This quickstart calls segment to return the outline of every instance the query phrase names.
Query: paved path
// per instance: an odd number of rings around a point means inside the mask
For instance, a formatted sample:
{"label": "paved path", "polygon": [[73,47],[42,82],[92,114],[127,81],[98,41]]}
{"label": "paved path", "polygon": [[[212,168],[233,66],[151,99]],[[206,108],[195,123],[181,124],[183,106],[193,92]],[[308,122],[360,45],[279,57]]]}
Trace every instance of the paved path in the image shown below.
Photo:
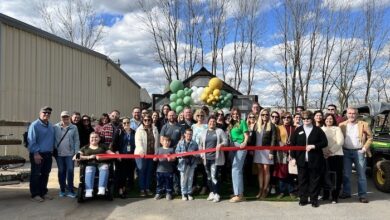
{"label": "paved path", "polygon": [[[116,199],[112,202],[102,200],[90,201],[83,204],[78,204],[75,199],[57,197],[58,187],[56,176],[57,168],[53,168],[49,186],[50,188],[50,194],[54,196],[54,200],[41,203],[31,202],[29,196],[28,183],[0,187],[0,219],[107,219],[135,219],[139,220],[148,219],[156,220],[161,219],[267,219],[302,219],[319,220],[324,219],[328,220],[339,219],[364,220],[368,219],[377,220],[385,220],[390,219],[390,194],[378,192],[373,185],[371,179],[369,179],[369,194],[370,204],[364,204],[358,203],[356,195],[351,199],[343,200],[338,204],[322,203],[320,207],[315,209],[310,206],[299,207],[297,202],[275,202],[253,201],[232,204],[225,200],[218,203],[214,203],[199,199],[185,202],[178,199],[171,201],[162,200],[156,201],[150,198],[146,199]],[[356,192],[356,187],[352,189]]]}

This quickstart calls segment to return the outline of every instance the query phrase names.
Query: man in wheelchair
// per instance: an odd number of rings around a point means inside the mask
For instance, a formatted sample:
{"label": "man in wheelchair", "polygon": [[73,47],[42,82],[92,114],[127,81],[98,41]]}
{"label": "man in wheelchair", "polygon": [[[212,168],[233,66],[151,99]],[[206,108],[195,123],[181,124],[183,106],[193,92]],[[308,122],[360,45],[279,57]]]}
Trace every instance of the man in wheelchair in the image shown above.
{"label": "man in wheelchair", "polygon": [[[84,195],[86,199],[93,197],[93,193],[95,184],[95,178],[96,170],[100,171],[99,172],[98,179],[97,195],[104,196],[106,193],[106,189],[108,185],[111,189],[113,186],[113,178],[108,178],[113,175],[112,161],[107,161],[95,155],[102,154],[115,154],[109,150],[107,146],[99,145],[100,138],[98,134],[94,132],[90,133],[89,145],[85,146],[81,148],[79,153],[76,157],[76,159],[80,160],[80,183],[78,193],[79,202],[83,201]],[[107,198],[112,198],[113,190],[109,190],[109,194]]]}

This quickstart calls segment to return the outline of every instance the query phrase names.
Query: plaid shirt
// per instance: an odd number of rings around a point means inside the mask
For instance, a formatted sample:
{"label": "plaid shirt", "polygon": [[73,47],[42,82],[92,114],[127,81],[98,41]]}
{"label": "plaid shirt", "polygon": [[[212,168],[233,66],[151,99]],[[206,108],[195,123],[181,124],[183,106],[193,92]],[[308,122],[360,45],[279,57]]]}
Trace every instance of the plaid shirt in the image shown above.
{"label": "plaid shirt", "polygon": [[103,139],[103,143],[107,145],[108,146],[112,143],[114,130],[112,125],[113,124],[109,123],[105,125],[104,125],[101,131],[101,134],[100,135]]}

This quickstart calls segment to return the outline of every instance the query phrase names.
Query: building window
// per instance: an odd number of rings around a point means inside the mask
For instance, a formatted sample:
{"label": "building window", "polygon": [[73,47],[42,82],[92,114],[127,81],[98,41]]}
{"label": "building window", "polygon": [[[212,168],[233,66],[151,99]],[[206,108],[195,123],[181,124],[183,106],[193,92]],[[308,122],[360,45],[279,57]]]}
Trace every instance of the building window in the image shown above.
{"label": "building window", "polygon": [[107,76],[107,86],[110,87],[112,83],[112,81],[111,76]]}

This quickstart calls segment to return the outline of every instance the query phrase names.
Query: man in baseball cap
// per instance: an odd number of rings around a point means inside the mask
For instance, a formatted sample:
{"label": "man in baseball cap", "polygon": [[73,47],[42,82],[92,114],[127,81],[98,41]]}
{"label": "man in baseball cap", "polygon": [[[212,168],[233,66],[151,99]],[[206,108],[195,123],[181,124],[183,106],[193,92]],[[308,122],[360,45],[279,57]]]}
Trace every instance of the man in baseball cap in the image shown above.
{"label": "man in baseball cap", "polygon": [[50,200],[53,198],[48,195],[48,191],[47,187],[49,175],[51,170],[52,162],[52,155],[54,143],[54,129],[51,123],[49,122],[50,116],[52,112],[52,108],[48,106],[45,106],[40,109],[39,118],[34,121],[30,126],[28,132],[28,144],[29,156],[31,164],[30,187],[30,191],[32,200],[38,202],[42,202],[46,199]]}

